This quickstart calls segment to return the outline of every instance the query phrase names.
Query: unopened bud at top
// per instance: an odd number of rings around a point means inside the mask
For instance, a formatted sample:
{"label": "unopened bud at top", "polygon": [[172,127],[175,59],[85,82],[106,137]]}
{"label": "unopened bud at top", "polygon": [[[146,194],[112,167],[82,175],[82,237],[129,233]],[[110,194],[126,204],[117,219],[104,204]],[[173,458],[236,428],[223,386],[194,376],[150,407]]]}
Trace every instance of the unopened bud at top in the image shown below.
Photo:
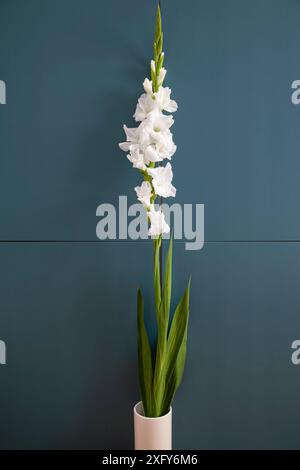
{"label": "unopened bud at top", "polygon": [[160,72],[158,78],[158,83],[160,87],[163,84],[167,71],[163,66],[160,70]]}

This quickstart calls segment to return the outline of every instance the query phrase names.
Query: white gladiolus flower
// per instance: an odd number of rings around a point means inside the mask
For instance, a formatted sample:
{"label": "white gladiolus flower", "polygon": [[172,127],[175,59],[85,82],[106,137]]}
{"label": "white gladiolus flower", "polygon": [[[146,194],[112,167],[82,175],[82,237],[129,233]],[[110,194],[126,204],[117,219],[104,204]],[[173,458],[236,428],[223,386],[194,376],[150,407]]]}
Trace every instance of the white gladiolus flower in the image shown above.
{"label": "white gladiolus flower", "polygon": [[145,120],[144,120],[140,126],[139,142],[144,152],[144,160],[147,166],[151,162],[159,162],[166,158],[170,160],[176,150],[176,147],[173,142],[173,137],[170,128],[173,125],[174,121],[172,116],[166,116],[161,113],[153,113]]}
{"label": "white gladiolus flower", "polygon": [[176,193],[176,189],[171,183],[173,178],[173,174],[171,165],[169,162],[166,167],[148,168],[147,173],[153,177],[152,183],[156,194],[163,197],[175,197]]}
{"label": "white gladiolus flower", "polygon": [[157,135],[155,141],[146,147],[144,154],[144,161],[147,166],[150,162],[155,163],[163,161],[164,158],[170,159],[176,150],[176,146],[174,145],[172,140],[172,136],[170,132],[169,132],[164,135]]}
{"label": "white gladiolus flower", "polygon": [[138,199],[143,205],[146,209],[150,207],[151,203],[152,189],[151,185],[148,181],[144,181],[140,187],[136,187],[135,189],[137,196]]}
{"label": "white gladiolus flower", "polygon": [[130,152],[127,156],[128,160],[133,164],[133,167],[138,169],[144,171],[146,170],[146,166],[144,162],[144,156],[143,152],[141,152],[139,145],[134,144],[130,146]]}
{"label": "white gladiolus flower", "polygon": [[124,151],[129,151],[131,146],[138,143],[138,128],[129,128],[125,125],[124,124],[123,128],[125,132],[127,140],[126,142],[122,143],[119,144],[119,147]]}
{"label": "white gladiolus flower", "polygon": [[151,162],[162,162],[166,158],[170,161],[177,148],[175,144],[174,146],[172,134],[169,130],[164,133],[157,134],[152,134],[153,143],[146,147],[144,157],[145,164],[147,165]]}
{"label": "white gladiolus flower", "polygon": [[158,110],[158,106],[152,95],[151,95],[147,93],[141,95],[138,101],[138,102],[134,116],[133,116],[136,121],[142,121],[146,119],[150,113],[154,112],[154,111]]}
{"label": "white gladiolus flower", "polygon": [[162,211],[160,210],[155,210],[155,206],[151,206],[151,208],[148,214],[150,220],[150,224],[151,224],[148,232],[149,236],[154,237],[156,237],[160,235],[169,233],[170,232],[170,228],[168,224],[166,223],[164,215]]}
{"label": "white gladiolus flower", "polygon": [[176,151],[177,148],[173,142],[172,134],[169,129],[164,132],[153,133],[149,136],[152,142],[145,148],[144,155],[144,160],[147,166],[150,162],[154,162],[154,163],[163,161],[165,158],[170,160]]}
{"label": "white gladiolus flower", "polygon": [[164,111],[172,113],[177,110],[177,103],[171,99],[171,88],[162,87],[167,71],[163,66],[161,67],[158,77],[156,73],[156,66],[155,61],[151,60],[151,76],[155,75],[155,79],[158,86],[158,91],[154,93],[152,81],[146,78],[143,83],[144,92],[138,100],[134,116],[133,117],[140,124],[135,128],[129,128],[124,125],[124,130],[126,134],[126,142],[120,143],[119,145],[121,149],[127,152],[127,157],[134,167],[143,172],[147,172],[153,181],[143,181],[141,185],[135,188],[138,200],[141,202],[147,211],[150,222],[149,236],[156,237],[165,233],[169,233],[170,229],[161,210],[156,210],[154,205],[151,202],[152,197],[156,195],[166,198],[176,196],[176,189],[172,184],[173,175],[170,163],[163,167],[154,165],[166,159],[171,160],[177,148],[173,141],[173,136],[170,129],[174,123],[173,116],[163,114]]}
{"label": "white gladiolus flower", "polygon": [[[160,86],[158,93],[153,93],[152,86],[152,81],[146,78],[143,84],[146,93],[142,94],[139,99],[134,116],[133,116],[136,121],[142,121],[146,119],[151,113],[155,113],[163,111],[172,112],[177,112],[178,106],[176,102],[170,98],[171,93],[171,89],[167,87]],[[167,72],[165,68],[162,67],[158,79],[159,84],[161,85],[164,79]]]}
{"label": "white gladiolus flower", "polygon": [[156,163],[161,161],[164,159],[171,159],[176,150],[176,146],[174,145],[173,138],[170,128],[174,122],[173,117],[164,115],[160,112],[152,113],[136,128],[128,128],[124,126],[127,138],[127,142],[120,144],[121,149],[130,153],[128,157],[133,164],[134,167],[141,169],[145,169],[145,165],[149,165],[150,162]]}
{"label": "white gladiolus flower", "polygon": [[143,148],[144,146],[152,143],[156,143],[161,141],[162,136],[170,136],[170,127],[173,125],[174,121],[172,116],[166,116],[161,113],[153,113],[148,116],[140,125],[138,129],[137,136],[138,141]]}
{"label": "white gladiolus flower", "polygon": [[158,91],[155,95],[155,99],[160,109],[169,112],[176,112],[178,108],[178,107],[177,103],[173,100],[170,99],[171,91],[171,89],[167,87],[163,87],[161,86]]}

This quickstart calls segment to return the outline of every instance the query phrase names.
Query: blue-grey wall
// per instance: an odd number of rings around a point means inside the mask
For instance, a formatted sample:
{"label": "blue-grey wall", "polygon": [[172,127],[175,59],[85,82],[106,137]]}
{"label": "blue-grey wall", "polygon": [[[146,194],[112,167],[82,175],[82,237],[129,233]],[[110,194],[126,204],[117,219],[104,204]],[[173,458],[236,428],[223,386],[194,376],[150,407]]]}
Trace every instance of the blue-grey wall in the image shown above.
{"label": "blue-grey wall", "polygon": [[[124,449],[132,447],[132,405],[137,401],[135,296],[138,284],[143,287],[147,303],[151,307],[152,242],[99,242],[96,237],[96,207],[103,202],[117,203],[119,195],[128,195],[130,202],[135,200],[133,189],[140,179],[116,144],[123,139],[122,123],[129,123],[151,59],[155,0],[0,0],[0,78],[7,84],[7,104],[0,107],[0,338],[7,343],[7,365],[0,367],[0,448],[75,448]],[[185,378],[174,405],[174,448],[300,448],[300,367],[291,365],[291,342],[300,337],[300,139],[300,108],[291,104],[291,82],[300,78],[300,0],[162,0],[168,82],[179,105],[174,132],[178,150],[173,160],[178,202],[205,203],[205,248],[197,252],[185,252],[183,242],[175,243],[174,296],[176,302],[190,272],[193,278],[188,359]],[[146,309],[149,326],[154,310]]]}

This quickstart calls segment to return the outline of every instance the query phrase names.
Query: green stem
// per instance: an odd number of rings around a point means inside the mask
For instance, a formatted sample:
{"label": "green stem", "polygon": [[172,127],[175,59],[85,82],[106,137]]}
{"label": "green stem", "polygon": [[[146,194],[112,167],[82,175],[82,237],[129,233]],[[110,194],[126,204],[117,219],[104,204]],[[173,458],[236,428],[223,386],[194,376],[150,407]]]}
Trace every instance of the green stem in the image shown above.
{"label": "green stem", "polygon": [[[163,241],[161,241],[160,250],[160,257],[159,255],[160,263],[160,277],[161,293],[163,289],[163,282],[162,277],[163,269]],[[162,197],[160,197],[160,207],[162,204]]]}

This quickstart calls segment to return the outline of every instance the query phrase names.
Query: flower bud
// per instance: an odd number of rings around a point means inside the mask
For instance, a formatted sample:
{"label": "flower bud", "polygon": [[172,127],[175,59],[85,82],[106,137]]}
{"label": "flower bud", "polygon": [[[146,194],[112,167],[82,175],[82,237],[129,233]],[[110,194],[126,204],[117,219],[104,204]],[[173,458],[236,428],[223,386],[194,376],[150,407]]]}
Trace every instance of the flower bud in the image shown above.
{"label": "flower bud", "polygon": [[158,78],[158,82],[159,86],[162,85],[166,75],[167,71],[164,67],[162,67],[159,74]]}
{"label": "flower bud", "polygon": [[146,78],[143,83],[143,86],[146,93],[152,95],[153,92],[152,87],[152,81],[151,81],[147,78]]}

